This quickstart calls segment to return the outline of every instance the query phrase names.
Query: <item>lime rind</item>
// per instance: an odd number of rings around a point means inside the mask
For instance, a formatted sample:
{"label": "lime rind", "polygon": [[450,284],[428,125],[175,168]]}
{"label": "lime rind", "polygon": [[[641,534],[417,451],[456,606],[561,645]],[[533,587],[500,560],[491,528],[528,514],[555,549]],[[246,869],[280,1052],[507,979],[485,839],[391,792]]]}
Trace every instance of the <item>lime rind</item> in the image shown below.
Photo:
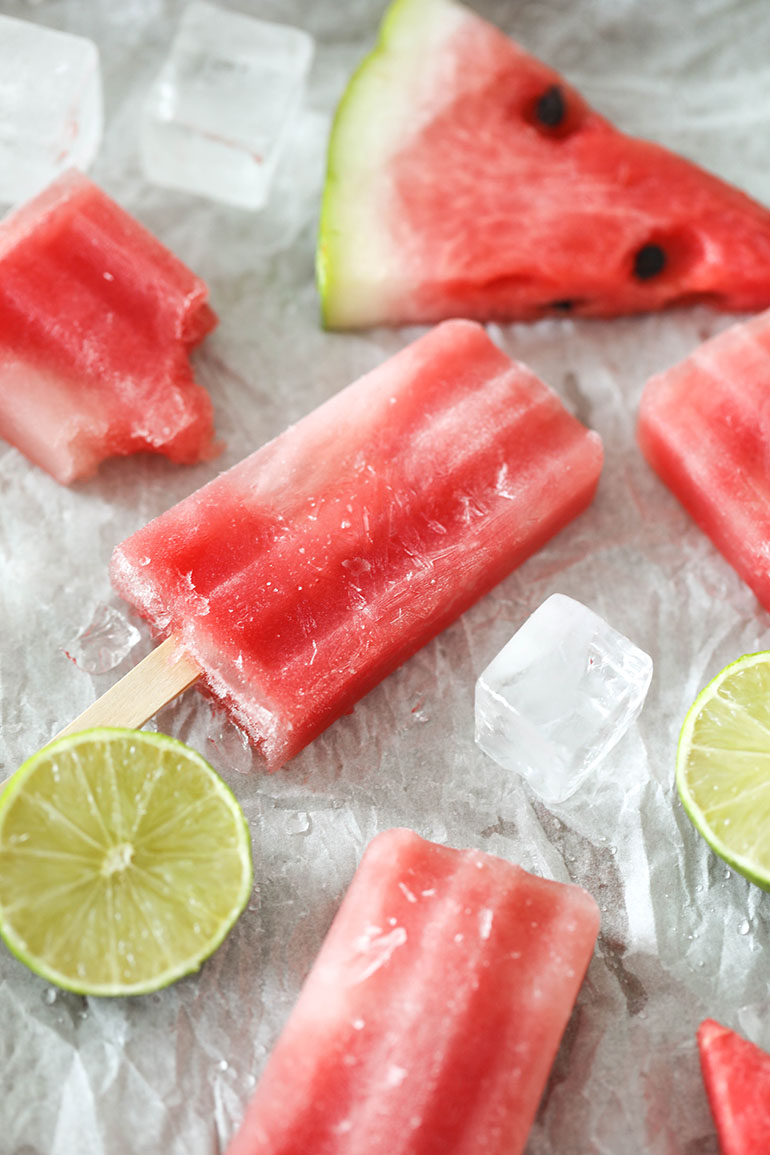
{"label": "lime rind", "polygon": [[[23,800],[31,780],[52,758],[65,757],[80,746],[101,744],[110,750],[112,743],[124,741],[153,749],[156,755],[176,760],[177,769],[188,766],[190,773],[200,773],[211,807],[219,806],[231,831],[229,853],[237,867],[238,885],[228,895],[224,911],[214,912],[211,930],[181,956],[168,959],[167,964],[154,970],[152,974],[134,982],[123,981],[119,977],[109,981],[96,981],[50,964],[40,951],[31,950],[25,938],[19,934],[13,920],[14,903],[0,904],[0,935],[11,952],[34,972],[54,985],[80,994],[102,996],[119,996],[150,993],[198,970],[202,964],[221,944],[246,906],[252,890],[253,878],[249,828],[238,801],[228,786],[199,754],[175,739],[161,734],[103,727],[68,735],[55,741],[28,759],[6,783],[0,794],[0,856],[5,848],[4,835],[6,822],[15,805]],[[175,900],[169,888],[169,906],[173,912]],[[190,910],[194,912],[197,899],[194,894],[190,900]],[[162,873],[157,886],[163,889]],[[64,858],[72,857],[71,852],[64,852]],[[64,899],[68,887],[63,883]],[[203,856],[210,863],[211,854]],[[190,859],[194,866],[195,851]],[[187,901],[177,897],[176,903]],[[78,917],[84,918],[81,907]],[[73,934],[80,928],[75,924]]]}
{"label": "lime rind", "polygon": [[[746,654],[732,662],[717,674],[698,695],[687,713],[680,734],[677,752],[676,783],[678,793],[689,819],[713,851],[736,871],[764,890],[770,890],[770,826],[759,820],[765,810],[770,816],[770,729],[753,715],[746,702],[738,695],[726,696],[719,693],[725,685],[761,666],[770,682],[770,651]],[[716,790],[731,782],[732,796],[718,803],[719,808],[727,813],[749,810],[758,835],[750,854],[737,850],[726,837],[715,828],[714,814],[717,806],[708,807],[697,798],[692,788],[693,766],[693,751],[706,749],[699,744],[696,732],[709,706],[720,700],[724,702],[723,714],[726,719],[730,711],[741,714],[740,727],[754,739],[743,747],[729,742],[708,748],[712,769],[722,778],[711,786]],[[766,779],[756,773],[756,766],[768,758]],[[740,761],[745,758],[749,769],[741,772]],[[764,855],[759,851],[762,839],[768,845]],[[743,778],[744,786],[736,785],[735,777]],[[713,726],[720,724],[718,716]],[[699,756],[701,764],[707,760]]]}

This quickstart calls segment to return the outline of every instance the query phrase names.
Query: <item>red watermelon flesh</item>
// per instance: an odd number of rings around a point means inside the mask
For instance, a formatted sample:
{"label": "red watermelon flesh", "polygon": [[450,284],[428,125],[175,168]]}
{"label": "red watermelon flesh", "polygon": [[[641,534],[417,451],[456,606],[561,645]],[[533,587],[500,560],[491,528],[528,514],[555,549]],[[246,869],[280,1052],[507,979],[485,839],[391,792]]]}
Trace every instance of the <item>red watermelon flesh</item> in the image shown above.
{"label": "red watermelon flesh", "polygon": [[593,951],[599,924],[599,910],[589,894],[577,886],[538,878],[502,859],[472,850],[461,851],[423,840],[408,829],[382,832],[370,843],[227,1155],[521,1155],[551,1066]]}
{"label": "red watermelon flesh", "polygon": [[162,453],[177,463],[193,463],[215,453],[211,403],[205,390],[194,382],[188,354],[217,323],[207,302],[208,288],[149,232],[85,177],[73,170],[0,224],[0,434],[63,484],[91,475],[104,458],[146,450]]}
{"label": "red watermelon flesh", "polygon": [[549,315],[613,316],[702,301],[727,310],[753,311],[770,305],[770,212],[740,191],[658,145],[626,136],[592,109],[557,72],[535,59],[497,29],[452,0],[396,0],[386,15],[377,48],[356,72],[339,107],[332,135],[318,250],[318,270],[325,322],[332,328],[422,322],[459,315],[481,319],[532,319]]}
{"label": "red watermelon flesh", "polygon": [[770,471],[770,311],[742,323],[736,324],[697,348],[685,361],[653,377],[645,387],[639,408],[638,440],[649,463],[766,607],[770,610]]}
{"label": "red watermelon flesh", "polygon": [[711,1019],[706,1019],[699,1027],[697,1034],[702,1072],[712,1114],[716,1124],[722,1155],[764,1155],[770,1151],[770,1054]]}

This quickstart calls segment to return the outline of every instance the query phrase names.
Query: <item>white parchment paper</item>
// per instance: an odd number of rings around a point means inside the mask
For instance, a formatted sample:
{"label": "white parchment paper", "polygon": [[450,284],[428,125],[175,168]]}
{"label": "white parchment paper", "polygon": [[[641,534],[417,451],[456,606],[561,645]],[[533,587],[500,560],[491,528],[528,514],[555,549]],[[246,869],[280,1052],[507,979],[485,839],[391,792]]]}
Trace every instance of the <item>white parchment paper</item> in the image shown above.
{"label": "white parchment paper", "polygon": [[[257,888],[235,931],[200,973],[153,997],[99,1001],[54,991],[0,948],[0,1153],[6,1155],[215,1155],[231,1137],[366,843],[377,831],[399,823],[432,838],[496,853],[544,875],[585,885],[602,907],[602,934],[528,1146],[529,1155],[717,1155],[699,1072],[693,1032],[711,1014],[770,1048],[767,1002],[770,899],[725,868],[692,830],[673,792],[673,760],[678,729],[697,690],[731,658],[770,645],[770,617],[648,469],[634,442],[635,415],[643,382],[727,324],[729,319],[697,310],[603,323],[564,320],[491,328],[492,336],[511,354],[528,362],[605,441],[606,463],[597,500],[587,513],[372,694],[282,772],[269,778],[229,722],[195,691],[161,713],[154,724],[199,748],[233,787],[252,826]],[[198,376],[211,392],[226,451],[218,461],[190,469],[138,458],[109,463],[88,483],[64,490],[9,447],[0,448],[0,778],[8,774],[151,647],[147,630],[113,670],[77,637],[90,625],[127,614],[107,582],[107,563],[114,544],[417,335],[417,329],[348,335],[322,333],[313,278],[314,237],[328,121],[350,71],[375,39],[381,0],[239,0],[238,7],[256,16],[301,25],[319,41],[306,110],[267,211],[257,216],[150,187],[139,170],[137,136],[141,99],[166,50],[182,5],[170,0],[0,0],[0,11],[89,36],[100,46],[106,81],[106,137],[93,176],[208,281],[221,324],[197,357]],[[770,11],[751,0],[476,0],[477,9],[567,75],[599,109],[627,129],[674,147],[770,204]],[[473,681],[525,616],[556,590],[584,601],[654,656],[655,676],[643,715],[585,789],[555,811],[547,811],[518,780],[481,755],[473,743]],[[116,642],[116,661],[135,638],[125,628]]]}

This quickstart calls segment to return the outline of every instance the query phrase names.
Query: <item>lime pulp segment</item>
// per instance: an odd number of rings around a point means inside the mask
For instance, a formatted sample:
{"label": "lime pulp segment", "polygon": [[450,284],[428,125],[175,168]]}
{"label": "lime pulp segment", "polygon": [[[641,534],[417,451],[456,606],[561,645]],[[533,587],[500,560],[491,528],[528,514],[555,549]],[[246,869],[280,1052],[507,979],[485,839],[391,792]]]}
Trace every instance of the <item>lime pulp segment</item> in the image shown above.
{"label": "lime pulp segment", "polygon": [[770,889],[770,652],[745,655],[722,670],[697,697],[686,717],[680,736],[677,760],[677,787],[687,814],[713,850],[732,866],[762,888]]}
{"label": "lime pulp segment", "polygon": [[239,805],[227,786],[197,752],[162,734],[117,729],[96,729],[62,737],[29,759],[9,781],[0,796],[0,933],[11,950],[27,965],[54,984],[83,993],[105,995],[143,993],[165,985],[194,970],[217,948],[245,906],[253,884],[249,832]]}

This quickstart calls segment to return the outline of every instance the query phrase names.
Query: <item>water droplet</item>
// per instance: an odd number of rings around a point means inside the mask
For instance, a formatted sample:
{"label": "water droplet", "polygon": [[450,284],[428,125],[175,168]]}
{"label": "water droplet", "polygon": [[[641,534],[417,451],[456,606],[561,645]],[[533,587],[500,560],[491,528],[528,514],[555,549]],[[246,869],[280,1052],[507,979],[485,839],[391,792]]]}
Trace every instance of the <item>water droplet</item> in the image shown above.
{"label": "water droplet", "polygon": [[48,1005],[52,1005],[57,1000],[57,993],[56,989],[51,987],[46,989],[43,993],[43,1001]]}
{"label": "water droplet", "polygon": [[737,928],[739,934],[743,936],[747,935],[751,928],[750,923],[747,919],[743,919],[739,924]]}
{"label": "water droplet", "polygon": [[228,1061],[222,1058],[217,1064],[217,1068],[221,1071],[227,1071],[229,1067]]}

